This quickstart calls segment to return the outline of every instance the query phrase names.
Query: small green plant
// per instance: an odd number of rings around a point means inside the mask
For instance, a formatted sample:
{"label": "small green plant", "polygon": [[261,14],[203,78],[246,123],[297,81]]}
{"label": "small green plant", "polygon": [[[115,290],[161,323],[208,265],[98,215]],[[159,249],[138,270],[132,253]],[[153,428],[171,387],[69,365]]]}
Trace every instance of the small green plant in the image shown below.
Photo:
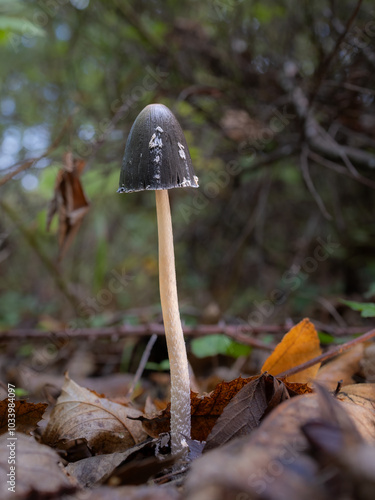
{"label": "small green plant", "polygon": [[196,357],[201,358],[218,355],[219,354],[230,356],[236,358],[249,355],[251,351],[251,347],[237,342],[223,334],[214,334],[216,335],[211,335],[194,339],[191,343],[191,350]]}
{"label": "small green plant", "polygon": [[352,310],[361,312],[361,316],[365,318],[374,317],[375,317],[375,303],[363,303],[354,301],[342,300],[340,301],[343,303],[352,309]]}

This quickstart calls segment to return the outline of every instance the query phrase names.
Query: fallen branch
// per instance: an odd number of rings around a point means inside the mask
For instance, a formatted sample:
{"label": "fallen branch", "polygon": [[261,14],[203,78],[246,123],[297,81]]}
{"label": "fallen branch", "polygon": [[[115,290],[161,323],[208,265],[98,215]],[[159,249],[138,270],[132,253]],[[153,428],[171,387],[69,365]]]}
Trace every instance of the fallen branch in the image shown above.
{"label": "fallen branch", "polygon": [[327,352],[316,357],[306,362],[296,366],[277,375],[278,378],[285,378],[300,372],[316,364],[321,362],[326,361],[343,353],[358,344],[366,341],[371,339],[375,337],[375,329],[373,329],[364,334],[359,337],[344,344],[338,346],[332,349]]}
{"label": "fallen branch", "polygon": [[[48,331],[30,328],[26,329],[17,329],[0,331],[0,341],[9,340],[31,339],[62,338],[88,339],[103,338],[113,338],[133,336],[150,336],[154,334],[161,336],[164,335],[164,328],[162,324],[158,323],[150,323],[139,325],[125,325],[95,328],[68,328],[64,330],[54,331]],[[249,334],[254,335],[263,333],[272,334],[285,334],[289,329],[286,325],[262,325],[253,327],[245,324],[240,325],[216,324],[212,325],[183,326],[184,335],[188,337],[202,336],[223,333],[239,342],[268,350],[272,350],[275,346],[261,341],[253,337],[249,337]],[[314,322],[317,329],[336,335],[354,335],[366,331],[365,327],[334,327]]]}
{"label": "fallen branch", "polygon": [[[165,334],[163,324],[151,323],[143,325],[126,325],[113,327],[95,328],[76,328],[57,331],[46,331],[35,329],[24,329],[0,331],[0,341],[5,340],[18,339],[43,339],[47,338],[58,339],[63,338],[63,339],[112,338],[131,336],[150,336],[154,334],[161,336]],[[202,336],[223,333],[237,341],[257,348],[272,351],[276,345],[270,343],[266,343],[245,334],[243,330],[242,326],[221,325],[202,325],[194,327],[183,327],[184,336]],[[286,332],[287,328],[283,326],[282,331],[277,325],[274,330],[278,332]]]}

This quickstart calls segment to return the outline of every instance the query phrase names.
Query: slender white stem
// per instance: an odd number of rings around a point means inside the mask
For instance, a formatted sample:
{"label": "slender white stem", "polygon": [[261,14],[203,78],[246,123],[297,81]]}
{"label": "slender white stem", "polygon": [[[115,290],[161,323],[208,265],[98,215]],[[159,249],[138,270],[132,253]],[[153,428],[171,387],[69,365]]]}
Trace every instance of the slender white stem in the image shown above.
{"label": "slender white stem", "polygon": [[159,245],[159,280],[161,303],[170,365],[171,383],[171,432],[172,454],[178,453],[187,447],[185,437],[190,438],[191,425],[190,406],[190,386],[187,356],[179,312],[176,279],[173,237],[169,199],[167,190],[155,190],[156,199]]}

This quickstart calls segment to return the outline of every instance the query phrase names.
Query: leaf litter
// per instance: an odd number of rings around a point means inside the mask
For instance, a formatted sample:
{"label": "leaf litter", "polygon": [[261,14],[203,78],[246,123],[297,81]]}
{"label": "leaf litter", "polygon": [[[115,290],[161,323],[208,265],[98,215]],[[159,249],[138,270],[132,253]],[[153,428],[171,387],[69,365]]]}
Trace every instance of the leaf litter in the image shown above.
{"label": "leaf litter", "polygon": [[[191,449],[188,462],[169,455],[168,437],[170,417],[169,405],[157,415],[150,415],[133,404],[116,401],[80,386],[67,376],[60,395],[49,417],[47,426],[39,439],[38,426],[46,406],[17,401],[22,433],[18,433],[19,471],[23,478],[15,499],[25,499],[36,493],[35,498],[62,498],[66,500],[80,500],[87,491],[93,499],[158,499],[218,500],[232,498],[283,500],[346,498],[371,500],[374,489],[375,438],[375,383],[353,383],[358,374],[366,381],[362,364],[363,353],[374,345],[357,347],[320,367],[318,363],[289,377],[277,378],[278,374],[315,359],[321,353],[317,332],[309,320],[305,319],[288,332],[263,365],[259,375],[219,383],[211,393],[202,395],[192,392],[192,439],[188,441]],[[0,453],[0,474],[4,474],[6,467],[5,457]],[[78,443],[86,444],[86,454],[78,452]],[[4,401],[0,409],[0,423],[4,420]],[[145,407],[156,408],[149,397]],[[366,373],[373,373],[367,360]]]}

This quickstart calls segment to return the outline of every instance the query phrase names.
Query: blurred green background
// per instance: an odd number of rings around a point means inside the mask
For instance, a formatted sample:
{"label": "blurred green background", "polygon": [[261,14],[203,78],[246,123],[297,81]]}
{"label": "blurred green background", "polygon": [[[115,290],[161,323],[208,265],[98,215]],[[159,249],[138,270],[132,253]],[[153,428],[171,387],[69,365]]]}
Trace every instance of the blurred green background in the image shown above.
{"label": "blurred green background", "polygon": [[[13,171],[15,163],[35,158],[30,167],[0,186],[0,327],[51,327],[53,321],[90,326],[159,319],[156,217],[154,195],[150,192],[116,195],[125,142],[134,119],[146,104],[160,102],[169,106],[183,126],[201,189],[171,191],[179,297],[185,322],[243,322],[271,324],[308,316],[326,323],[359,324],[359,315],[340,302],[340,298],[372,302],[375,291],[374,169],[375,165],[375,20],[372,0],[357,3],[352,1],[243,0],[187,1],[0,0],[1,99],[0,104],[0,181]],[[58,263],[57,217],[47,233],[46,222],[49,203],[53,197],[56,177],[67,151],[86,162],[81,181],[91,207],[62,262]]]}

